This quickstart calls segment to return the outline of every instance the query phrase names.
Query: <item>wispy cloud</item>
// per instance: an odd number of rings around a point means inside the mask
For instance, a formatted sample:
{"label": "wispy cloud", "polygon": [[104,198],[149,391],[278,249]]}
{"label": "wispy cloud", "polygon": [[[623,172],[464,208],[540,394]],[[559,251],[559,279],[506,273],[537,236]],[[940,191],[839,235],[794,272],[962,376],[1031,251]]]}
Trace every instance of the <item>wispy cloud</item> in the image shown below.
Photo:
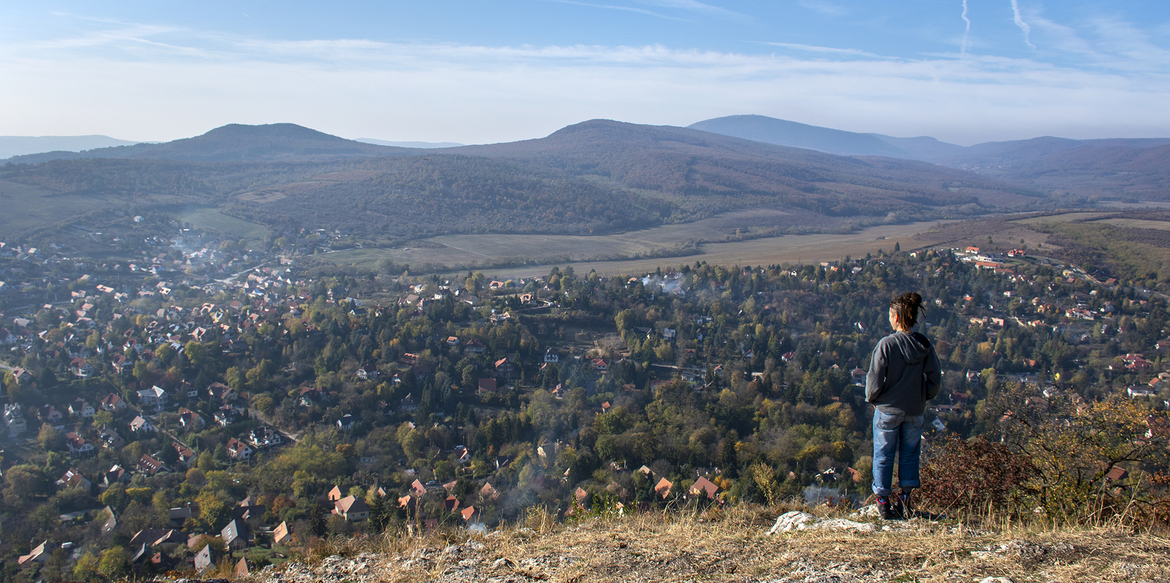
{"label": "wispy cloud", "polygon": [[90,30],[37,45],[0,41],[0,102],[23,115],[0,117],[0,134],[21,135],[101,133],[138,139],[170,139],[189,136],[229,122],[256,123],[291,121],[340,135],[471,143],[536,137],[588,118],[607,118],[644,123],[683,125],[722,115],[751,112],[826,126],[896,135],[929,135],[960,143],[1050,134],[1077,137],[1170,135],[1170,115],[1163,103],[1170,90],[1170,70],[1150,67],[1166,53],[1138,54],[1157,48],[1117,20],[1099,19],[1082,31],[1029,15],[1047,50],[1093,55],[1094,68],[1075,68],[1028,58],[1006,58],[974,54],[900,58],[856,49],[776,42],[777,54],[750,54],[659,46],[546,45],[492,46],[451,43],[395,43],[363,39],[271,40],[180,28],[116,23],[97,23]]}
{"label": "wispy cloud", "polygon": [[662,19],[678,20],[679,18],[661,13],[641,8],[629,6],[605,4],[601,4],[576,0],[541,0],[547,2],[581,6],[600,9],[635,13]]}
{"label": "wispy cloud", "polygon": [[772,42],[765,42],[764,45],[781,47],[795,50],[813,53],[820,53],[841,56],[855,56],[871,58],[890,58],[873,53],[856,49],[838,48],[794,43]]}
{"label": "wispy cloud", "polygon": [[961,17],[965,24],[965,31],[962,39],[961,48],[961,55],[965,57],[968,49],[968,42],[971,26],[971,21],[968,16],[968,0],[962,0],[962,10]]}
{"label": "wispy cloud", "polygon": [[848,9],[840,4],[826,0],[800,0],[799,5],[807,9],[829,16],[842,16],[848,14]]}
{"label": "wispy cloud", "polygon": [[1035,47],[1030,40],[1031,28],[1022,18],[1017,0],[1011,0],[1011,4],[1013,12],[1013,17],[1015,25],[1023,32],[1025,42],[1030,48],[1035,49]]}

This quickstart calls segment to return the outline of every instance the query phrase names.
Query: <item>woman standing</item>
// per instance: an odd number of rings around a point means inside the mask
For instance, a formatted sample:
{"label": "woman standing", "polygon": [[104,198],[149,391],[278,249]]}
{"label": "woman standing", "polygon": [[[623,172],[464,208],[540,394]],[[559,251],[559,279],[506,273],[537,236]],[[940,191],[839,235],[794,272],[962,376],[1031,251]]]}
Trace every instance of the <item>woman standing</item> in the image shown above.
{"label": "woman standing", "polygon": [[[912,331],[923,308],[921,295],[909,291],[890,301],[889,320],[895,332],[883,338],[873,350],[866,386],[866,400],[876,406],[873,421],[873,490],[877,497],[879,511],[883,520],[910,516],[910,494],[913,489],[920,486],[919,463],[926,402],[936,396],[940,387],[940,366],[933,346],[923,334]],[[891,503],[893,469],[896,454],[898,458],[900,496]]]}

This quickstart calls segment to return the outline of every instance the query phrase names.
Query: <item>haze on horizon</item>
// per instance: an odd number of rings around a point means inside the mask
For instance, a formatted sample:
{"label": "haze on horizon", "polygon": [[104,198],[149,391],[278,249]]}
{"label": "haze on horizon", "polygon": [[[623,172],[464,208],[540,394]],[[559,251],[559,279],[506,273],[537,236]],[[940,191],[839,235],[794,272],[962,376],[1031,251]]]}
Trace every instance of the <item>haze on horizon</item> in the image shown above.
{"label": "haze on horizon", "polygon": [[101,134],[127,140],[164,141],[193,136],[228,123],[295,123],[346,138],[467,143],[504,142],[543,136],[570,124],[593,118],[679,126],[726,115],[756,114],[843,130],[907,137],[925,135],[961,145],[1051,135],[1071,138],[1170,137],[1170,12],[1157,0],[1106,3],[1089,0],[980,0],[926,1],[788,0],[778,2],[671,0],[520,0],[501,3],[450,0],[428,3],[207,2],[189,6],[118,0],[95,5],[79,0],[15,0],[0,7],[0,134],[32,136]]}

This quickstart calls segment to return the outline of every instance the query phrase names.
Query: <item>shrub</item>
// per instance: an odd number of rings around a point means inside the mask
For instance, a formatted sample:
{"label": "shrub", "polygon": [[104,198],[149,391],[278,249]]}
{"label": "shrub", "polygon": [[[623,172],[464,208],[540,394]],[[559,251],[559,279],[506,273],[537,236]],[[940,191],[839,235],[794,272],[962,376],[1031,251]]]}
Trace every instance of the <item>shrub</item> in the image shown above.
{"label": "shrub", "polygon": [[1002,444],[992,443],[981,437],[965,440],[951,433],[937,446],[938,452],[925,463],[921,471],[922,487],[918,493],[919,504],[946,512],[965,511],[1001,515],[1005,513],[1014,516],[1027,509],[1022,506],[1032,493],[1028,485],[1036,477],[1036,471],[1027,457]]}

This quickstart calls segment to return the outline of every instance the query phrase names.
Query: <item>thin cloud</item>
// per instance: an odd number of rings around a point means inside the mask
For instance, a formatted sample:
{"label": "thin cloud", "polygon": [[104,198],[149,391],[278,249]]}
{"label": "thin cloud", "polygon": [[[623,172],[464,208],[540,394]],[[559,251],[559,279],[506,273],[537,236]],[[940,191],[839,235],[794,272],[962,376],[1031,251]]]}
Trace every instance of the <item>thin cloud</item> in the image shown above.
{"label": "thin cloud", "polygon": [[[1053,135],[1084,137],[1170,135],[1170,113],[1162,104],[1170,89],[1170,74],[1127,55],[1148,48],[1148,39],[1130,39],[1124,22],[1101,20],[1078,38],[1090,38],[1102,64],[1090,69],[1047,63],[1034,59],[970,54],[963,60],[952,54],[913,59],[881,55],[855,49],[786,43],[763,43],[786,49],[775,54],[748,54],[646,45],[490,46],[449,43],[395,43],[358,39],[275,41],[184,29],[138,27],[112,22],[73,38],[58,39],[52,51],[0,40],[0,102],[23,115],[0,118],[0,134],[25,135],[100,133],[148,139],[187,137],[228,122],[259,123],[291,121],[340,135],[378,135],[385,138],[470,143],[532,138],[589,118],[610,118],[642,123],[685,125],[703,119],[747,111],[821,125],[896,135],[927,135],[962,143]],[[1030,17],[1049,50],[1050,25]]]}
{"label": "thin cloud", "polygon": [[856,49],[848,49],[793,43],[771,42],[764,42],[765,45],[774,46],[797,50],[807,52],[829,54],[844,56],[859,56],[871,58],[882,58],[880,59],[892,58]]}
{"label": "thin cloud", "polygon": [[600,9],[620,11],[635,13],[650,16],[657,18],[671,20],[680,20],[679,18],[641,8],[627,6],[600,4],[575,0],[541,0],[547,2],[581,6]]}
{"label": "thin cloud", "polygon": [[829,16],[843,16],[848,14],[848,9],[841,5],[827,0],[802,0],[798,3],[805,8]]}
{"label": "thin cloud", "polygon": [[1013,12],[1013,17],[1015,25],[1024,33],[1024,41],[1030,48],[1035,49],[1035,47],[1030,40],[1031,28],[1022,18],[1017,0],[1011,0],[1011,4]]}
{"label": "thin cloud", "polygon": [[753,17],[721,7],[708,4],[694,0],[640,0],[641,3],[656,7],[678,9],[707,14],[712,14],[735,20],[754,20]]}
{"label": "thin cloud", "polygon": [[961,48],[961,55],[965,58],[968,47],[968,42],[971,26],[971,21],[968,16],[968,0],[962,0],[962,10],[961,17],[965,24],[965,31],[962,39]]}

